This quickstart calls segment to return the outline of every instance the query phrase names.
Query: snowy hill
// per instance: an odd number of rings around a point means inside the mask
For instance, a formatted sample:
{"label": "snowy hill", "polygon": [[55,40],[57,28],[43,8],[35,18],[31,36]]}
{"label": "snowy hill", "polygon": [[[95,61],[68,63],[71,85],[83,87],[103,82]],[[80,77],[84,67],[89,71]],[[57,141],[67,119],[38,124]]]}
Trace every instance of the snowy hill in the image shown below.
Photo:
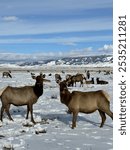
{"label": "snowy hill", "polygon": [[113,56],[111,55],[101,55],[99,56],[88,56],[78,57],[74,57],[58,58],[52,58],[40,60],[29,59],[21,60],[0,60],[0,64],[15,64],[19,66],[31,66],[40,65],[38,66],[45,65],[50,65],[48,66],[55,65],[82,65],[97,64],[107,63],[112,64],[113,62]]}
{"label": "snowy hill", "polygon": [[41,70],[45,72],[46,70],[50,71],[61,70],[59,71],[64,70],[64,71],[68,70],[71,67],[72,70],[83,71],[87,68],[85,67],[92,68],[98,68],[96,67],[103,68],[112,68],[113,66],[113,56],[111,55],[102,55],[100,56],[92,56],[76,57],[58,58],[57,59],[39,60],[35,61],[33,60],[28,59],[30,60],[20,61],[22,60],[16,61],[17,60],[8,61],[10,60],[6,61],[0,60],[0,70],[6,69],[17,70]]}
{"label": "snowy hill", "polygon": [[77,65],[81,65],[92,64],[103,63],[107,62],[112,63],[113,61],[113,57],[111,56],[105,55],[102,55],[98,56],[93,56],[79,57],[73,57],[60,59],[56,61],[56,64],[62,64]]}

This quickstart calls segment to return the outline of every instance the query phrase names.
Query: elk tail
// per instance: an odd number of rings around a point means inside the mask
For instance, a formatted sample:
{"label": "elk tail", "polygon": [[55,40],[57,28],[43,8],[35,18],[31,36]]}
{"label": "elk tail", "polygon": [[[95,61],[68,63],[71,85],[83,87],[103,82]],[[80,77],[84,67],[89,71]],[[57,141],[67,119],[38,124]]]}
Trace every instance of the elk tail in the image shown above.
{"label": "elk tail", "polygon": [[110,102],[110,97],[108,93],[103,90],[102,91],[103,95],[106,97],[109,102]]}

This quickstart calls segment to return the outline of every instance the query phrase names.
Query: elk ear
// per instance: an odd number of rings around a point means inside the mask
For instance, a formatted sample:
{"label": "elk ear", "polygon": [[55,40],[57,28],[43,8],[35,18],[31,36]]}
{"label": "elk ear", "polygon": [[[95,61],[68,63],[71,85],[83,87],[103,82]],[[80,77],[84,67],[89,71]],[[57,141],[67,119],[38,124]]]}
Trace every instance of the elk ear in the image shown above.
{"label": "elk ear", "polygon": [[31,79],[36,79],[36,76],[34,75],[30,76],[33,78]]}

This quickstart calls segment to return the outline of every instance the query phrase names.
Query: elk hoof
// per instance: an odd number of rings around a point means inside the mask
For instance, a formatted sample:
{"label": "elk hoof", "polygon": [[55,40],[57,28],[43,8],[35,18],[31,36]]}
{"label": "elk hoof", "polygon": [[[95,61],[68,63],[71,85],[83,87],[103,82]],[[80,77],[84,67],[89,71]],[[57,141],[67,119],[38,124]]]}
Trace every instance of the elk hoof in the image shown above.
{"label": "elk hoof", "polygon": [[77,125],[72,125],[71,129],[72,128],[73,130],[76,126]]}
{"label": "elk hoof", "polygon": [[37,123],[33,120],[31,120],[33,124],[35,124]]}
{"label": "elk hoof", "polygon": [[104,125],[100,125],[100,128],[104,127],[102,126]]}
{"label": "elk hoof", "polygon": [[14,121],[11,117],[10,119],[9,117],[10,121]]}

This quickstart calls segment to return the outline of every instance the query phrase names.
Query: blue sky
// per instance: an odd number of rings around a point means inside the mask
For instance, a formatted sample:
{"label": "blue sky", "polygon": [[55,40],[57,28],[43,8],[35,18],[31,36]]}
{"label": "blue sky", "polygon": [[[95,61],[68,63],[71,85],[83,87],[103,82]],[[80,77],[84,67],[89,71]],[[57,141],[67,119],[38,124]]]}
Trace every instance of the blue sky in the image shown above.
{"label": "blue sky", "polygon": [[0,0],[0,50],[1,56],[7,54],[11,56],[20,55],[18,54],[29,56],[35,55],[35,56],[39,54],[45,57],[46,56],[74,56],[87,55],[108,54],[112,54],[113,46],[112,47],[113,25],[113,0]]}

